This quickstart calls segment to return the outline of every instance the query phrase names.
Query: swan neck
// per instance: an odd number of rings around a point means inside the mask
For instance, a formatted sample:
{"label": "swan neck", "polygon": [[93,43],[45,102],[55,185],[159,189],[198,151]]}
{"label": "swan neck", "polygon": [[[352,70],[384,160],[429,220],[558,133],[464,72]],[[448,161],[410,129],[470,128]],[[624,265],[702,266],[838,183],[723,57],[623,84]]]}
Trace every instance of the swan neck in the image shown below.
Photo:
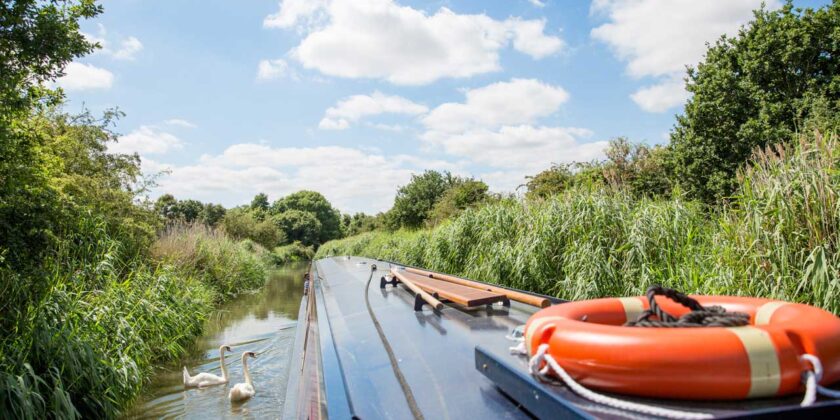
{"label": "swan neck", "polygon": [[225,360],[225,351],[224,347],[220,347],[220,360],[223,379],[227,381],[229,379],[228,376],[228,372]]}
{"label": "swan neck", "polygon": [[248,359],[247,355],[243,355],[242,357],[243,371],[245,379],[245,382],[253,387],[253,385],[251,377],[249,370],[247,359]]}

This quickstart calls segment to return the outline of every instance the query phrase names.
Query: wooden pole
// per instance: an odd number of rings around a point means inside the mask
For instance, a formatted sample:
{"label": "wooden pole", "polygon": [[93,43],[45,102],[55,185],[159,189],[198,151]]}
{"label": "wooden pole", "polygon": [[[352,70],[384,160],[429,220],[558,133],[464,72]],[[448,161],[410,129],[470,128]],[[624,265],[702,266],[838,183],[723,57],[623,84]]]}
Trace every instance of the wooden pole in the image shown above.
{"label": "wooden pole", "polygon": [[506,295],[509,299],[513,300],[541,308],[547,307],[551,305],[551,301],[549,299],[503,288],[489,285],[449,275],[436,273],[424,270],[408,267],[405,270],[412,273],[428,277],[453,283],[493,292]]}
{"label": "wooden pole", "polygon": [[436,310],[440,310],[443,308],[443,304],[437,299],[417,286],[401,273],[400,273],[398,268],[392,266],[391,273],[399,279],[403,283],[411,289],[415,294],[419,295],[431,306]]}

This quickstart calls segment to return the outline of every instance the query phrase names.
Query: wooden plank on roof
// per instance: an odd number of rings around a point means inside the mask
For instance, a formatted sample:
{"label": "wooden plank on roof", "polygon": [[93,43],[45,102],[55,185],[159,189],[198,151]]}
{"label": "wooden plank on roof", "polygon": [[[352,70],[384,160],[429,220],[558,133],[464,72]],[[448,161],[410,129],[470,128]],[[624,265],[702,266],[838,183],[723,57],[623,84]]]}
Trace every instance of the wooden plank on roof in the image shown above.
{"label": "wooden plank on roof", "polygon": [[471,307],[505,301],[507,298],[504,294],[483,290],[431,278],[408,272],[402,271],[400,274],[407,277],[414,284],[429,293],[437,293],[440,297],[464,306]]}

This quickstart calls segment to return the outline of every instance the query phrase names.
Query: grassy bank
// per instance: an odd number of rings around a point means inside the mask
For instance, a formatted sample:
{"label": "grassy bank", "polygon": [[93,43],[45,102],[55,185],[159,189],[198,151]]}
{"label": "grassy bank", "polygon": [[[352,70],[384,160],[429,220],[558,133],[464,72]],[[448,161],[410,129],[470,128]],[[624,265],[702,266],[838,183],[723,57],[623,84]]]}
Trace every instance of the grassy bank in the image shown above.
{"label": "grassy bank", "polygon": [[[264,260],[245,246],[211,230],[195,227],[181,227],[168,230],[152,246],[152,257],[125,255],[122,243],[110,236],[103,222],[90,216],[77,231],[85,233],[64,241],[56,252],[47,258],[40,279],[47,284],[41,298],[28,304],[14,328],[15,333],[0,340],[0,413],[15,418],[91,418],[114,417],[136,396],[155,363],[180,356],[200,330],[207,315],[217,302],[242,291],[261,286],[267,277]],[[7,282],[3,284],[19,287],[26,286]]]}
{"label": "grassy bank", "polygon": [[763,296],[814,304],[840,315],[840,253],[838,249],[840,218],[837,196],[840,186],[840,146],[835,136],[803,136],[793,147],[762,150],[739,176],[739,190],[729,205],[713,209],[678,197],[667,200],[638,199],[620,190],[576,188],[545,200],[534,202],[508,200],[469,211],[432,229],[414,231],[372,232],[327,243],[318,250],[317,258],[333,255],[357,255],[386,259],[569,299],[642,294],[648,285],[657,283],[693,293]]}

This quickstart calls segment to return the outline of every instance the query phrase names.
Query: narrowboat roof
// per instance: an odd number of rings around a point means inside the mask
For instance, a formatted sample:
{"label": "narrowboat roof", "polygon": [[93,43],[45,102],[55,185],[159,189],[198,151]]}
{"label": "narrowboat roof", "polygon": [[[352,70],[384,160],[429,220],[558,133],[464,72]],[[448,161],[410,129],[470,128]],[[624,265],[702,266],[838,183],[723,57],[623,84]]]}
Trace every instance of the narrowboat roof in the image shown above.
{"label": "narrowboat roof", "polygon": [[[412,418],[411,404],[403,391],[408,387],[419,410],[425,418],[502,418],[561,417],[626,419],[644,416],[599,405],[581,398],[563,386],[538,382],[527,372],[527,359],[510,354],[510,347],[517,345],[510,337],[515,328],[524,324],[538,308],[519,303],[485,305],[472,309],[450,304],[438,312],[424,305],[420,311],[414,311],[415,297],[404,285],[380,287],[380,279],[398,264],[359,257],[333,257],[315,261],[310,272],[309,293],[302,302],[298,333],[292,360],[302,375],[291,375],[284,412],[286,418],[329,416],[335,418]],[[730,403],[705,403],[670,401],[643,401],[667,407],[707,412],[720,417],[732,417],[762,415],[801,414],[798,397],[782,400],[777,399]],[[810,414],[838,413],[840,402],[827,401],[810,406]],[[388,354],[389,347],[396,361],[393,365]],[[319,374],[307,373],[307,364]],[[300,392],[308,385],[314,392]]]}

